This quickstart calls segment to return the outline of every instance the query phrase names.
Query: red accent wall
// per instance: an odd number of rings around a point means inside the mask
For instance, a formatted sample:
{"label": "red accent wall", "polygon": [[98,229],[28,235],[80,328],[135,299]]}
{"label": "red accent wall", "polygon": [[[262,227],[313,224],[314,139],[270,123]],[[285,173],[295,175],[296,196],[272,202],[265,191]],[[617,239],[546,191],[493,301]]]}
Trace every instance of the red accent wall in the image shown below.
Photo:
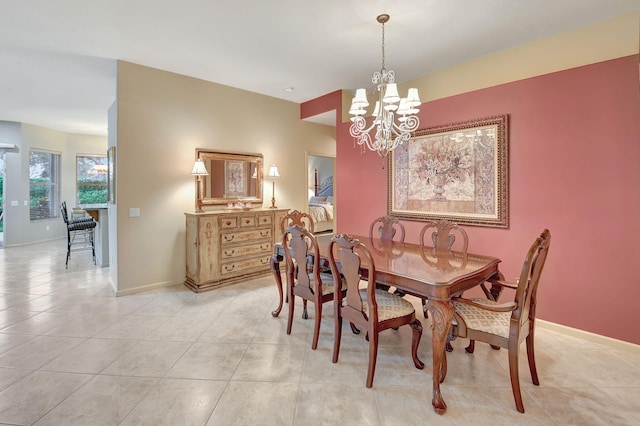
{"label": "red accent wall", "polygon": [[[640,344],[640,310],[636,306],[640,296],[640,156],[640,95],[638,55],[621,58],[475,91],[423,104],[420,111],[421,128],[509,113],[510,153],[509,164],[510,228],[506,229],[467,226],[471,252],[495,255],[502,259],[501,269],[509,281],[519,274],[528,247],[545,227],[551,231],[551,247],[539,290],[538,318],[618,339]],[[354,148],[348,129],[349,123],[340,123],[337,128],[337,191],[338,231],[365,235],[372,219],[387,213],[387,177],[384,161],[374,153]],[[416,241],[422,223],[405,221],[408,241]]]}
{"label": "red accent wall", "polygon": [[[300,104],[300,118],[303,119],[307,118],[330,111],[335,110],[341,111],[342,90],[338,90],[333,92]],[[340,118],[340,115],[336,116]]]}

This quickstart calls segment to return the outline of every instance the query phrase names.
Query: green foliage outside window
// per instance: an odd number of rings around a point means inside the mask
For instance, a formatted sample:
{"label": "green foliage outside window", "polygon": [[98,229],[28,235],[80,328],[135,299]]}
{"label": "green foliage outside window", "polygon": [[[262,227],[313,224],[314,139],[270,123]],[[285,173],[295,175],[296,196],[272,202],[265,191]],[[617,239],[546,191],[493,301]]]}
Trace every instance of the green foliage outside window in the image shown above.
{"label": "green foliage outside window", "polygon": [[51,190],[50,185],[50,180],[47,178],[30,178],[30,219],[32,220],[45,219],[55,217],[51,212],[54,207],[51,206],[50,193]]}
{"label": "green foliage outside window", "polygon": [[107,202],[107,185],[105,180],[80,179],[78,182],[78,204],[99,204]]}
{"label": "green foliage outside window", "polygon": [[103,204],[107,202],[108,191],[107,188],[107,156],[89,155],[76,156],[76,182],[77,204]]}

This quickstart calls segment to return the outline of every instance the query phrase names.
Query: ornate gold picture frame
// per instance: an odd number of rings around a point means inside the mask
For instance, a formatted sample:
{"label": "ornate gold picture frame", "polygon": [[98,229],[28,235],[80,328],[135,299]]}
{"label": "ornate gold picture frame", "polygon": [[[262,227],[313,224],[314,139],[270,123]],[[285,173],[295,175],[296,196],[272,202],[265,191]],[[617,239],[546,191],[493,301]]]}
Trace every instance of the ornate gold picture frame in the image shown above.
{"label": "ornate gold picture frame", "polygon": [[432,220],[447,219],[460,224],[508,228],[508,114],[417,130],[411,140],[395,149],[388,157],[388,213],[399,218],[413,220]]}

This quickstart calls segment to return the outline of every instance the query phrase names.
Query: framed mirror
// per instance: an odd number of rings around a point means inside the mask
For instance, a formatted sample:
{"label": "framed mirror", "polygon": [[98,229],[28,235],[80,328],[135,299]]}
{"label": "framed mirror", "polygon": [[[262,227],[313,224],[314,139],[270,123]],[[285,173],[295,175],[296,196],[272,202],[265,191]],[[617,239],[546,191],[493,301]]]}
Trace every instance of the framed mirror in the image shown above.
{"label": "framed mirror", "polygon": [[199,197],[203,206],[212,205],[224,205],[241,201],[262,204],[263,198],[262,194],[263,186],[263,154],[234,153],[197,149],[196,156],[203,161],[209,174],[202,177],[202,184],[199,189],[196,181],[196,191],[200,191]]}

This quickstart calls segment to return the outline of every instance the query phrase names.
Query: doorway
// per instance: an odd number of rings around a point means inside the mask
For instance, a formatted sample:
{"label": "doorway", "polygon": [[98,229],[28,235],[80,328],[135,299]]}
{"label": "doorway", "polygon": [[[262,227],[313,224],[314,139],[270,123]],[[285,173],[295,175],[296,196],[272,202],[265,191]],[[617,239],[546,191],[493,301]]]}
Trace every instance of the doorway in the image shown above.
{"label": "doorway", "polygon": [[308,212],[314,221],[314,229],[316,234],[333,232],[336,230],[337,216],[336,202],[335,173],[335,156],[307,153],[307,186]]}

